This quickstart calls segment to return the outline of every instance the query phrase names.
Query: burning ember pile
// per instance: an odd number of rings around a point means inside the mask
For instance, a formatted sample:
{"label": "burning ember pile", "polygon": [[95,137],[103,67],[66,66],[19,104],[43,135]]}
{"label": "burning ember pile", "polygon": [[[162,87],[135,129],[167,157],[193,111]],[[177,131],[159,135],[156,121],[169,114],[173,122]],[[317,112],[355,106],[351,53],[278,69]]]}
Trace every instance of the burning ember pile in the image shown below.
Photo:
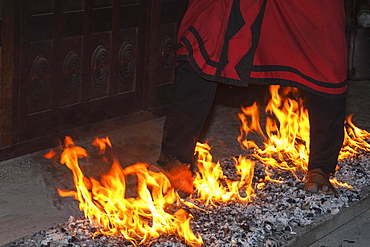
{"label": "burning ember pile", "polygon": [[[316,195],[304,191],[304,182],[307,169],[309,138],[309,127],[307,111],[303,105],[303,101],[290,98],[292,91],[279,91],[279,87],[271,87],[272,98],[266,108],[267,115],[265,131],[261,129],[257,104],[243,109],[239,116],[241,124],[241,133],[238,139],[245,151],[245,156],[227,157],[216,163],[212,160],[211,147],[206,143],[197,145],[198,169],[194,179],[195,193],[188,198],[182,199],[173,188],[165,175],[148,169],[148,164],[138,163],[125,168],[121,167],[118,160],[114,160],[110,170],[98,179],[86,176],[79,160],[89,158],[86,150],[74,144],[72,139],[66,138],[64,148],[58,156],[54,150],[47,154],[47,158],[60,157],[60,163],[66,165],[72,172],[75,187],[74,191],[58,190],[61,197],[72,197],[79,201],[79,206],[86,216],[77,219],[71,216],[69,221],[54,228],[34,234],[26,246],[195,246],[281,246],[288,243],[314,225],[340,212],[340,210],[363,198],[362,189],[370,184],[370,133],[356,127],[348,117],[346,125],[345,140],[335,176],[331,181],[340,193],[337,198],[322,194]],[[110,148],[111,144],[108,138],[94,140],[93,145],[100,147],[100,154],[103,160],[111,160],[104,155],[106,148]],[[257,133],[265,140],[261,146],[247,138],[250,133]]]}

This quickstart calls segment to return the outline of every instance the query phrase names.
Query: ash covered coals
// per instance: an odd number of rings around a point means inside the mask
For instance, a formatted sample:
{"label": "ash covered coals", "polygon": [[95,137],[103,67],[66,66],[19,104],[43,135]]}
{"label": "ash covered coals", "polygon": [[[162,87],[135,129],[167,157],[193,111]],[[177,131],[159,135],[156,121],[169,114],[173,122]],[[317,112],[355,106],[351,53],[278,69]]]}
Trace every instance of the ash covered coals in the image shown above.
{"label": "ash covered coals", "polygon": [[[354,188],[337,187],[339,197],[334,197],[322,194],[312,194],[304,191],[304,172],[295,175],[291,172],[282,170],[269,170],[272,179],[284,181],[280,183],[269,181],[259,188],[255,187],[256,196],[251,203],[233,201],[226,203],[214,203],[214,205],[206,205],[196,199],[190,198],[186,199],[202,209],[190,208],[188,209],[194,217],[191,222],[193,232],[200,235],[204,242],[204,246],[224,247],[233,246],[283,246],[298,236],[324,221],[328,220],[336,214],[353,203],[366,197],[368,188],[370,184],[370,162],[369,153],[358,154],[355,159],[345,159],[338,163],[339,169],[334,176],[340,182],[346,182]],[[102,234],[93,234],[99,230],[90,225],[89,221],[83,218],[76,219],[71,216],[69,221],[58,226],[15,241],[4,246],[51,247],[55,246],[78,247],[86,246],[93,247],[134,246],[130,242],[120,237],[106,236]],[[178,247],[187,246],[181,238],[173,235],[164,235],[159,238],[155,239],[143,246],[159,247],[170,246]],[[237,179],[234,167],[234,160],[230,158],[224,158],[220,163],[226,176],[230,179]],[[265,167],[261,162],[255,161],[255,174],[253,183],[257,185],[266,176]]]}
{"label": "ash covered coals", "polygon": [[[252,203],[231,202],[224,204],[218,204],[213,208],[208,207],[209,211],[205,212],[194,213],[193,231],[200,234],[204,240],[205,246],[282,246],[300,234],[306,231],[311,227],[324,221],[336,214],[342,209],[349,206],[352,202],[360,200],[365,196],[360,193],[362,187],[369,186],[370,180],[367,172],[362,170],[369,169],[369,158],[364,155],[359,157],[359,160],[354,160],[349,163],[340,162],[341,170],[337,172],[336,176],[339,182],[346,182],[354,187],[352,190],[338,187],[339,197],[337,198],[322,194],[312,194],[304,191],[304,183],[297,180],[297,178],[290,172],[278,170],[274,171],[274,179],[279,179],[285,183],[267,182],[262,189],[255,189],[256,196]],[[258,180],[258,176],[264,176],[264,165],[256,163],[255,170],[255,179]],[[224,162],[233,162],[229,159],[225,159],[220,163],[226,167],[231,167]],[[202,207],[200,202],[198,206]]]}
{"label": "ash covered coals", "polygon": [[[45,231],[44,230],[36,233],[31,236],[27,236],[5,245],[2,247],[119,247],[133,247],[134,245],[130,242],[119,236],[109,236],[98,233],[94,234],[99,230],[90,224],[89,220],[83,217],[77,218],[70,216],[68,221],[55,227],[49,229]],[[188,246],[181,243],[181,240],[175,236],[163,236],[153,241],[147,245],[136,245],[139,246],[154,246],[152,247],[161,246]]]}

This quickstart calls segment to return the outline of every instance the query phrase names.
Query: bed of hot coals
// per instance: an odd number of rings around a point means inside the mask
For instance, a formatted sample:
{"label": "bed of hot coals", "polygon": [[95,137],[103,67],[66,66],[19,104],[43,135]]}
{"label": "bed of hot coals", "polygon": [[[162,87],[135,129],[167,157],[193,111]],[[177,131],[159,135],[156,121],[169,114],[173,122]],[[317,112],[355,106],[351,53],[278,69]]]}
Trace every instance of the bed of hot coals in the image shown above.
{"label": "bed of hot coals", "polygon": [[[370,158],[369,153],[362,153],[351,159],[346,159],[339,162],[340,169],[336,172],[336,177],[339,182],[346,182],[354,188],[337,187],[339,194],[338,198],[322,194],[312,194],[304,191],[304,182],[298,180],[304,177],[304,172],[295,176],[290,171],[276,170],[271,170],[273,179],[284,181],[283,183],[265,182],[265,185],[255,189],[256,196],[251,203],[247,203],[235,201],[206,206],[195,199],[189,198],[187,199],[202,209],[188,209],[194,217],[191,222],[193,233],[201,235],[205,246],[282,246],[323,221],[328,220],[343,209],[351,206],[351,204],[368,196],[364,191],[370,184]],[[52,228],[27,236],[5,245],[4,247],[16,246],[39,247],[46,246],[51,247],[55,246],[78,247],[86,246],[93,247],[134,246],[130,242],[118,237],[114,237],[98,234],[93,239],[93,233],[98,230],[83,218],[74,218],[72,215],[68,221]],[[166,235],[153,240],[145,245],[139,246],[187,246],[180,237],[172,235]],[[234,169],[234,159],[226,158],[220,162],[226,176],[230,179],[236,176]],[[256,160],[254,180],[255,184],[265,177],[265,166]]]}

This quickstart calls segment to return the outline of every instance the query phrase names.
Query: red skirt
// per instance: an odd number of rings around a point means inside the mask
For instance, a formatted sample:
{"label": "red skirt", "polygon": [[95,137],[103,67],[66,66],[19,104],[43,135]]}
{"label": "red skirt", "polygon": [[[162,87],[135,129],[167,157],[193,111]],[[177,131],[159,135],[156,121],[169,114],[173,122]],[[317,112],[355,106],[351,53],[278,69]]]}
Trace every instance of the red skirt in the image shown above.
{"label": "red skirt", "polygon": [[232,85],[246,86],[250,83],[272,85],[283,85],[301,88],[315,93],[329,95],[342,95],[347,90],[347,44],[345,34],[345,20],[344,1],[336,0],[325,0],[317,1],[295,0],[288,1],[270,0],[189,0],[189,5],[179,30],[177,57],[179,61],[189,61],[196,72],[205,79]]}

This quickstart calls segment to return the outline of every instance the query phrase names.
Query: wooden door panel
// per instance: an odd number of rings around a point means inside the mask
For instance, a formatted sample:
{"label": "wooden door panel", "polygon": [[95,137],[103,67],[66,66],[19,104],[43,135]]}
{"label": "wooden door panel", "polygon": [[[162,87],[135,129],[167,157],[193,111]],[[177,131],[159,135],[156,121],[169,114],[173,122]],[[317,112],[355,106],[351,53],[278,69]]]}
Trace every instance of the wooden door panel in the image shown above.
{"label": "wooden door panel", "polygon": [[187,1],[185,0],[162,0],[160,3],[160,13],[158,17],[158,30],[157,39],[153,41],[157,48],[158,53],[153,55],[153,64],[156,68],[156,72],[153,76],[151,88],[152,93],[149,97],[149,109],[159,113],[157,114],[163,114],[164,107],[166,107],[171,102],[174,88],[173,81],[174,83],[175,59],[177,30],[185,10]]}
{"label": "wooden door panel", "polygon": [[157,88],[157,93],[156,97],[157,99],[157,103],[156,107],[162,107],[167,105],[171,102],[173,94],[174,87],[173,82],[174,82],[175,68],[176,37],[177,31],[177,22],[169,22],[161,25],[160,46],[159,51],[158,74]]}
{"label": "wooden door panel", "polygon": [[63,7],[63,12],[83,11],[84,9],[85,4],[85,0],[64,0]]}
{"label": "wooden door panel", "polygon": [[109,7],[112,6],[112,0],[93,0],[93,6],[96,7],[101,8],[105,7]]}
{"label": "wooden door panel", "polygon": [[[137,0],[114,0],[55,1],[29,0],[22,16],[30,18],[28,24],[22,27],[28,31],[23,38],[29,45],[23,47],[23,54],[30,59],[21,66],[27,72],[28,86],[21,86],[20,91],[21,95],[28,95],[20,104],[27,106],[27,111],[20,111],[21,127],[21,140],[36,138],[41,132],[45,135],[63,131],[84,125],[128,115],[145,110],[144,102],[146,97],[152,97],[156,103],[148,108],[156,109],[165,106],[170,102],[173,86],[175,63],[175,53],[177,26],[180,18],[177,10],[180,0],[168,1],[152,0],[144,2]],[[143,39],[148,31],[155,35],[147,40]],[[155,88],[145,85],[150,80],[155,81]],[[146,71],[151,70],[156,72],[148,79]],[[159,3],[161,12],[155,12]],[[157,59],[147,60],[148,55]],[[41,129],[37,133],[32,129]],[[143,89],[149,89],[144,94]]]}
{"label": "wooden door panel", "polygon": [[62,77],[60,83],[61,83],[59,93],[59,107],[66,107],[78,104],[82,102],[82,87],[83,81],[82,72],[83,50],[83,36],[75,36],[73,37],[68,37],[63,39],[62,46],[61,57],[63,58],[63,62],[60,67]]}
{"label": "wooden door panel", "polygon": [[138,27],[140,24],[140,22],[143,17],[143,13],[140,12],[142,11],[140,2],[138,1],[132,1],[136,3],[128,4],[124,4],[120,6],[119,15],[119,25],[120,29],[124,29],[134,27]]}
{"label": "wooden door panel", "polygon": [[102,32],[106,32],[112,30],[112,6],[104,8],[93,9],[93,13],[91,21],[92,21],[92,32],[95,33]]}
{"label": "wooden door panel", "polygon": [[138,4],[142,1],[144,0],[121,0],[120,2],[122,5],[127,4],[125,5],[134,4]]}
{"label": "wooden door panel", "polygon": [[27,78],[27,84],[24,91],[24,95],[23,99],[27,99],[25,106],[27,107],[27,114],[29,115],[52,110],[52,74],[53,52],[53,44],[50,40],[48,41],[31,43],[30,47],[29,66],[29,73],[26,74]]}
{"label": "wooden door panel", "polygon": [[181,14],[177,9],[185,0],[29,0],[16,1],[5,0],[8,9],[7,16],[16,31],[6,43],[11,48],[15,61],[13,70],[2,77],[14,78],[11,82],[14,106],[8,106],[7,113],[12,111],[12,133],[6,133],[8,146],[11,137],[13,144],[30,142],[35,139],[48,139],[77,128],[112,119],[126,118],[132,115],[165,107],[170,101],[174,80],[176,33]]}
{"label": "wooden door panel", "polygon": [[159,51],[158,76],[159,77],[158,84],[159,86],[170,83],[174,82],[175,60],[176,45],[177,23],[175,22],[171,22],[169,23],[165,23],[161,25],[160,46]]}
{"label": "wooden door panel", "polygon": [[109,32],[104,33],[99,33],[93,34],[92,40],[91,51],[91,63],[84,66],[90,66],[90,78],[86,78],[89,81],[87,90],[88,94],[88,100],[92,100],[101,98],[109,96],[109,90],[111,70],[110,69],[111,63],[110,59],[111,55],[111,36]]}
{"label": "wooden door panel", "polygon": [[31,42],[39,41],[44,40],[49,40],[53,39],[54,21],[54,14],[52,13],[47,13],[43,14],[30,16],[28,30],[24,30],[26,31],[28,35],[27,39]]}
{"label": "wooden door panel", "polygon": [[71,12],[67,12],[63,13],[63,31],[62,36],[64,37],[79,36],[83,36],[84,32],[84,12],[82,11],[73,11]]}
{"label": "wooden door panel", "polygon": [[29,0],[29,14],[32,15],[36,14],[53,13],[54,11],[54,0]]}
{"label": "wooden door panel", "polygon": [[137,79],[136,72],[137,74],[138,38],[138,30],[135,26],[134,28],[122,29],[120,30],[119,41],[118,60],[118,74],[117,93],[120,94],[134,91],[136,87],[137,83]]}
{"label": "wooden door panel", "polygon": [[34,42],[29,45],[27,64],[27,68],[24,68],[22,82],[20,85],[19,112],[19,140],[29,140],[41,136],[50,131],[50,129],[53,124],[50,117],[49,117],[52,112],[53,106],[52,100],[53,96],[53,83],[56,83],[52,79],[53,47],[53,43],[50,39],[46,41]]}

